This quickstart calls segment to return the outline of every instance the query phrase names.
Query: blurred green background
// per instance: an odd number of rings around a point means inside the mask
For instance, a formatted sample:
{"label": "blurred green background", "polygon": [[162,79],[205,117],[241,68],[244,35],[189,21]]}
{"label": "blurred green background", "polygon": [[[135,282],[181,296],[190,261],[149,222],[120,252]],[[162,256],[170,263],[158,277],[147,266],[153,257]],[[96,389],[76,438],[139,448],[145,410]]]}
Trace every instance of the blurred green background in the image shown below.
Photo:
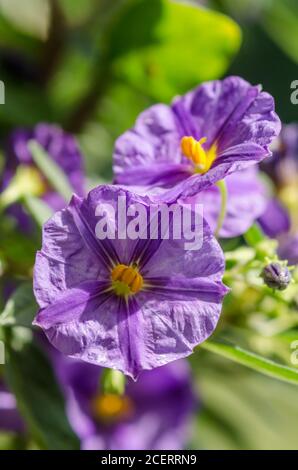
{"label": "blurred green background", "polygon": [[[169,102],[174,95],[182,93],[201,82],[231,74],[240,75],[254,84],[259,83],[275,97],[277,110],[283,122],[297,121],[298,108],[290,102],[291,82],[298,78],[298,0],[215,0],[196,2],[155,0],[0,0],[0,79],[5,83],[5,105],[0,105],[0,137],[3,150],[8,133],[15,127],[33,125],[41,121],[58,123],[65,129],[76,134],[86,159],[86,169],[90,187],[100,182],[112,180],[111,158],[114,140],[125,130],[131,126],[140,111],[155,102]],[[196,386],[202,402],[201,414],[194,418],[192,448],[246,449],[285,448],[298,448],[298,388],[263,377],[240,366],[236,366],[205,351],[200,351],[191,360],[195,376]],[[33,256],[35,248],[27,241],[26,255]],[[1,246],[8,242],[2,229]],[[11,248],[15,251],[18,244],[16,237]]]}

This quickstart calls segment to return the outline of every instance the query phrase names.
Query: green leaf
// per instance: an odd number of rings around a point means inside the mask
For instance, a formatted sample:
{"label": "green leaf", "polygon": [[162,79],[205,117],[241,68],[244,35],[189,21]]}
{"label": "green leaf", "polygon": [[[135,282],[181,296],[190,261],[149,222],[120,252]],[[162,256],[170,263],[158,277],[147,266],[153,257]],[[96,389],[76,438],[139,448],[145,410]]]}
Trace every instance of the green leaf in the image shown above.
{"label": "green leaf", "polygon": [[35,300],[32,288],[32,282],[25,282],[18,287],[10,298],[7,302],[3,311],[0,315],[0,326],[21,326],[30,328],[35,315],[38,309],[37,304]]}
{"label": "green leaf", "polygon": [[44,202],[40,199],[36,197],[32,196],[27,196],[24,198],[24,202],[27,209],[33,217],[39,226],[42,227],[45,222],[53,215],[53,212],[51,208]]}
{"label": "green leaf", "polygon": [[262,24],[265,30],[281,49],[297,63],[298,63],[298,43],[297,39],[298,21],[297,0],[272,0],[269,4],[266,12],[262,16]]}
{"label": "green leaf", "polygon": [[115,72],[122,78],[130,82],[133,86],[156,99],[168,100],[178,93],[183,93],[200,82],[217,78],[223,74],[240,46],[241,38],[240,30],[236,23],[222,14],[192,5],[185,5],[168,0],[130,0],[118,20],[113,23],[110,34],[110,60],[115,60]]}
{"label": "green leaf", "polygon": [[245,240],[248,245],[254,247],[255,247],[266,238],[263,233],[260,227],[260,226],[255,223],[256,224],[252,225],[244,235]]}
{"label": "green leaf", "polygon": [[70,185],[67,177],[57,164],[53,161],[46,151],[35,141],[31,140],[28,145],[32,155],[33,160],[54,189],[67,201],[68,203],[73,193],[73,190]]}
{"label": "green leaf", "polygon": [[1,216],[0,221],[0,256],[3,262],[3,264],[8,266],[11,273],[28,277],[28,275],[32,268],[34,262],[36,251],[40,245],[40,234],[35,232],[29,237],[26,233],[22,233],[16,229],[17,227],[13,220],[5,216]]}
{"label": "green leaf", "polygon": [[210,340],[201,344],[200,347],[214,353],[224,357],[228,359],[257,371],[261,373],[283,381],[292,383],[298,385],[298,370],[290,367],[279,364],[273,361],[236,346],[220,342]]}
{"label": "green leaf", "polygon": [[16,396],[19,408],[26,421],[29,429],[39,445],[46,449],[68,449],[70,450],[79,448],[78,440],[71,429],[66,416],[64,400],[60,390],[56,382],[55,377],[49,362],[41,350],[34,343],[28,343],[19,351],[7,346],[7,353],[8,361],[5,367],[6,378],[10,388]]}

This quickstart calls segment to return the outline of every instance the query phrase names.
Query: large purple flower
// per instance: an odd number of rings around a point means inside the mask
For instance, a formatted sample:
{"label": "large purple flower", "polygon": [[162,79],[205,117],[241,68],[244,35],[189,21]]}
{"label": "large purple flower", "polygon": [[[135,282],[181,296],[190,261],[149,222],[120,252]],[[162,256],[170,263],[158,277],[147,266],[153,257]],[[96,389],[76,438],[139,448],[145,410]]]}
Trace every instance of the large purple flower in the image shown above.
{"label": "large purple flower", "polygon": [[[17,171],[21,168],[26,171],[24,174],[27,179],[32,179],[33,191],[36,191],[36,195],[40,197],[54,210],[58,210],[64,207],[66,202],[51,186],[46,179],[35,166],[28,144],[31,139],[36,140],[40,146],[44,148],[50,156],[66,175],[72,188],[77,195],[84,196],[84,174],[82,157],[78,146],[74,137],[55,125],[42,123],[37,125],[32,129],[26,129],[20,128],[15,130],[10,136],[8,140],[7,150],[4,169],[1,179],[1,190],[4,191],[11,182]],[[28,221],[21,207],[15,204],[11,209],[11,211],[25,228],[28,224]]]}
{"label": "large purple flower", "polygon": [[[55,214],[44,226],[42,249],[37,255],[34,273],[34,289],[37,300],[41,308],[34,323],[44,329],[51,343],[65,354],[94,364],[117,369],[135,378],[142,370],[154,368],[189,355],[195,346],[203,341],[213,332],[220,314],[222,300],[227,291],[221,280],[224,268],[224,257],[220,247],[212,235],[208,226],[204,223],[201,249],[186,249],[187,236],[182,232],[178,240],[171,229],[167,240],[159,229],[156,238],[150,238],[152,224],[143,223],[139,238],[134,240],[116,231],[115,239],[100,240],[95,236],[99,220],[97,208],[110,206],[118,219],[119,197],[125,198],[125,211],[129,212],[136,205],[142,208],[148,220],[153,206],[150,200],[114,186],[102,186],[91,191],[85,200],[74,196],[67,208]],[[135,217],[128,215],[125,229]]]}
{"label": "large purple flower", "polygon": [[20,433],[24,432],[25,426],[23,421],[17,409],[16,400],[14,396],[7,388],[3,381],[0,378],[0,431],[7,431],[11,432]]}
{"label": "large purple flower", "polygon": [[155,370],[144,372],[137,383],[130,381],[126,388],[125,396],[119,396],[100,393],[100,380],[101,368],[75,360],[58,358],[56,367],[57,375],[65,390],[68,418],[74,430],[81,440],[81,448],[97,450],[108,449],[128,450],[153,449],[182,449],[187,443],[191,412],[195,410],[196,402],[191,386],[190,370],[186,361],[181,360]]}
{"label": "large purple flower", "polygon": [[138,185],[160,187],[168,189],[159,198],[168,202],[195,195],[236,171],[245,169],[270,155],[269,144],[280,132],[280,121],[274,110],[274,100],[267,92],[262,92],[260,86],[253,86],[239,77],[229,77],[221,81],[216,81],[205,83],[184,96],[176,98],[170,106],[159,104],[148,109],[140,115],[133,129],[123,134],[116,142],[114,156],[115,182],[125,185]]}

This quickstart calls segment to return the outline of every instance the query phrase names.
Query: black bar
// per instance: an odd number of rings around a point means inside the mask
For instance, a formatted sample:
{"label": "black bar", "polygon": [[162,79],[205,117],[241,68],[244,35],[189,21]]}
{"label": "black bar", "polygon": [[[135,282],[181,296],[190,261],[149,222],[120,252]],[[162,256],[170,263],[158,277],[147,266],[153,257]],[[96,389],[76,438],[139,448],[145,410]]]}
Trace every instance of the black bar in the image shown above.
{"label": "black bar", "polygon": [[45,462],[49,465],[65,463],[68,467],[73,463],[77,466],[82,465],[88,465],[88,470],[100,467],[105,468],[118,465],[128,468],[136,469],[146,465],[150,468],[150,466],[162,465],[177,466],[187,465],[195,467],[210,464],[217,464],[219,469],[226,463],[230,465],[235,464],[244,466],[249,463],[255,463],[265,462],[267,466],[271,460],[276,464],[281,463],[284,467],[286,459],[292,461],[297,464],[298,451],[211,451],[205,450],[183,451],[147,451],[0,451],[0,459],[1,469],[5,464],[10,465],[15,462],[19,463],[23,465],[26,463],[39,465]]}

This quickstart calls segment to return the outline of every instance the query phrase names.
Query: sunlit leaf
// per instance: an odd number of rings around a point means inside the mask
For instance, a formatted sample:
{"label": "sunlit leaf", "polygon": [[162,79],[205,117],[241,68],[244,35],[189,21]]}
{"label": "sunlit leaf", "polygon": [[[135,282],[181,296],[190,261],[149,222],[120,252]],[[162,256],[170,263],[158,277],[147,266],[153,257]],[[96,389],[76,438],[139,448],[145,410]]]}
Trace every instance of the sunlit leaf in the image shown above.
{"label": "sunlit leaf", "polygon": [[119,15],[119,20],[114,22],[111,34],[111,57],[115,62],[116,73],[121,77],[131,82],[137,89],[142,90],[156,99],[168,100],[176,94],[184,92],[191,87],[203,81],[220,77],[224,72],[239,48],[241,36],[239,28],[234,21],[224,15],[192,5],[178,3],[168,0],[131,0],[122,15]]}
{"label": "sunlit leaf", "polygon": [[47,36],[50,18],[50,9],[48,0],[28,0],[24,1],[16,0],[0,0],[0,13],[18,29],[28,34],[41,39],[45,39]]}

